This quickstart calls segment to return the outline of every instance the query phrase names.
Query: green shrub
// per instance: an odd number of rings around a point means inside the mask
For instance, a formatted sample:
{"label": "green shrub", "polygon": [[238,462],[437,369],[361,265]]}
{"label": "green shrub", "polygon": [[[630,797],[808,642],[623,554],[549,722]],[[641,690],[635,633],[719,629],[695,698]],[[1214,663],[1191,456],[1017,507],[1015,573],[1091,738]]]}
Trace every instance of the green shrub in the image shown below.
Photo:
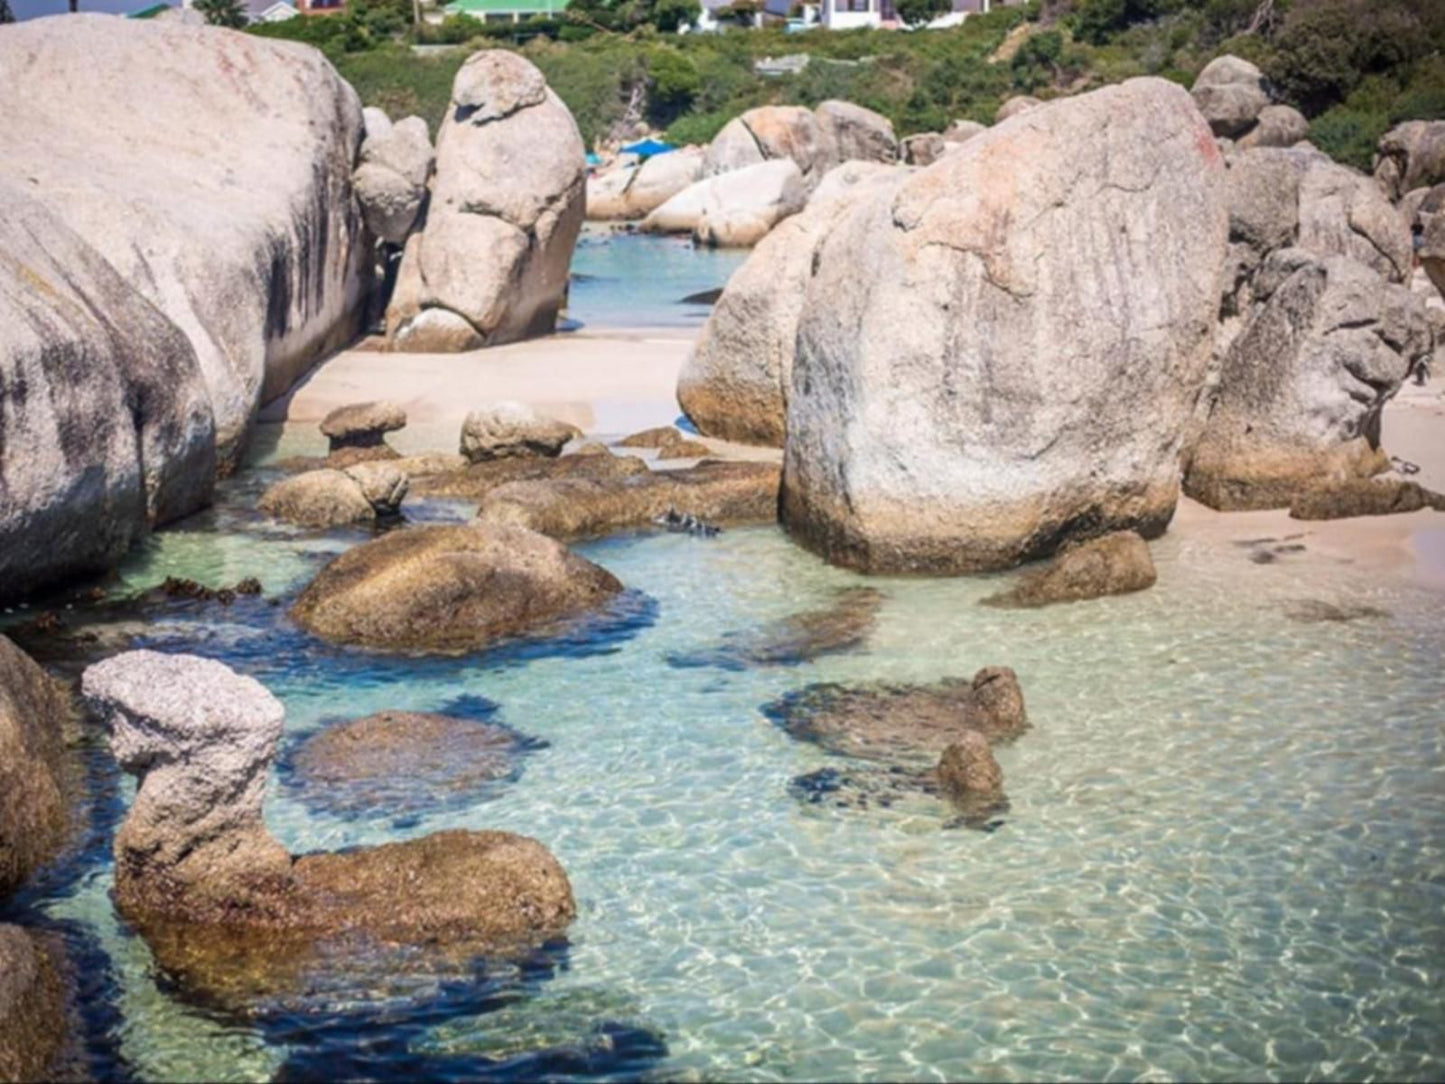
{"label": "green shrub", "polygon": [[1316,146],[1336,160],[1366,171],[1371,169],[1375,149],[1379,139],[1390,127],[1388,114],[1352,109],[1346,106],[1337,106],[1314,118],[1310,125],[1309,138]]}
{"label": "green shrub", "polygon": [[673,122],[666,132],[666,136],[669,142],[680,145],[693,144],[705,144],[711,141],[726,123],[735,115],[727,112],[717,112],[704,114],[690,113]]}

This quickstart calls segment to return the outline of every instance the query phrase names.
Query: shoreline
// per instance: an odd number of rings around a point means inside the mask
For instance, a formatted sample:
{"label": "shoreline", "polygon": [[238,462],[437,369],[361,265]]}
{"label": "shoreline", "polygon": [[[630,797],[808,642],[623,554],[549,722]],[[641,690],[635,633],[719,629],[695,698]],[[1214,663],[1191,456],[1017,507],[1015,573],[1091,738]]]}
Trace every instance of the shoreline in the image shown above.
{"label": "shoreline", "polygon": [[[463,419],[476,404],[512,398],[583,429],[589,438],[615,439],[638,430],[682,421],[675,393],[677,377],[701,328],[657,327],[587,328],[459,354],[404,354],[359,347],[348,348],[319,363],[285,395],[262,407],[258,422],[313,427],[333,408],[360,401],[392,398],[405,406],[410,424],[391,439],[403,454],[452,449]],[[1416,582],[1445,590],[1445,515],[1427,510],[1408,514],[1315,522],[1290,519],[1285,509],[1220,513],[1182,495],[1169,531],[1232,543],[1267,537],[1306,536],[1313,551],[1330,560],[1351,562],[1370,572],[1408,571]],[[1445,492],[1445,381],[1439,378],[1424,386],[1407,385],[1384,407],[1383,440],[1388,453],[1420,469],[1407,477],[1431,489]],[[779,460],[779,451],[702,438],[723,459]]]}

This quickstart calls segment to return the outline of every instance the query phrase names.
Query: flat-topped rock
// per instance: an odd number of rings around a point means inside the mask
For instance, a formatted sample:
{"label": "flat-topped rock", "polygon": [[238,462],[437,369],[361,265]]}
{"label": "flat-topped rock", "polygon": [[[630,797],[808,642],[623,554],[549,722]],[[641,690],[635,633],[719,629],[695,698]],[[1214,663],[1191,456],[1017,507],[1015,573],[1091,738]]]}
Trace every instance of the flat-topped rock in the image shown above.
{"label": "flat-topped rock", "polygon": [[1004,608],[1038,607],[1061,602],[1077,601],[1140,591],[1153,586],[1157,577],[1147,543],[1135,532],[1115,532],[1100,538],[1071,544],[1040,569],[1026,572],[1013,587],[983,600],[984,604]]}
{"label": "flat-topped rock", "polygon": [[620,530],[650,526],[670,513],[717,525],[776,523],[781,470],[776,464],[708,461],[683,470],[640,471],[629,475],[560,477],[544,480],[512,482],[492,489],[483,499],[478,512],[479,521],[519,525],[558,538],[596,537]]}
{"label": "flat-topped rock", "polygon": [[581,431],[570,424],[542,416],[530,407],[515,401],[502,401],[474,410],[466,416],[461,432],[460,453],[472,463],[512,457],[557,456],[569,441],[581,435]]}
{"label": "flat-topped rock", "polygon": [[345,552],[324,567],[289,611],[300,626],[329,641],[390,650],[459,652],[480,649],[503,639],[542,633],[597,609],[623,589],[613,574],[572,553],[551,538],[516,526],[479,522],[465,526],[424,526],[397,530]]}
{"label": "flat-topped rock", "polygon": [[1411,481],[1395,479],[1354,478],[1346,480],[1323,482],[1305,487],[1289,503],[1290,518],[1305,520],[1323,520],[1408,513],[1427,508],[1445,512],[1445,495],[1431,491]]}
{"label": "flat-topped rock", "polygon": [[420,495],[481,501],[494,489],[512,482],[543,481],[566,478],[612,479],[647,474],[648,466],[639,457],[614,455],[604,447],[601,452],[550,457],[513,458],[486,460],[457,469],[414,476],[412,491]]}
{"label": "flat-topped rock", "polygon": [[819,744],[830,752],[853,757],[894,762],[934,763],[946,747],[960,740],[965,732],[975,731],[992,743],[1013,741],[1029,727],[1021,688],[1014,672],[1005,666],[981,669],[971,680],[949,679],[930,685],[812,685],[763,706],[762,713],[794,738]]}
{"label": "flat-topped rock", "polygon": [[346,405],[332,410],[320,423],[320,432],[330,440],[330,452],[352,447],[365,448],[382,445],[386,433],[403,429],[407,423],[407,413],[400,404],[390,401],[373,401]]}

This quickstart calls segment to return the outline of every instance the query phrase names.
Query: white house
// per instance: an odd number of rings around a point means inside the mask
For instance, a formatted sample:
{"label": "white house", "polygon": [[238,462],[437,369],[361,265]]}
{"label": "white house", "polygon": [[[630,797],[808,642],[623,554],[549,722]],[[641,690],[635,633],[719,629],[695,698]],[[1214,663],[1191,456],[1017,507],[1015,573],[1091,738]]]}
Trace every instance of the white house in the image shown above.
{"label": "white house", "polygon": [[[822,0],[820,22],[829,29],[840,30],[885,26],[898,26],[899,22],[893,0]],[[956,25],[962,15],[988,12],[996,4],[1002,6],[1010,0],[953,0],[953,12],[929,25],[936,26]]]}

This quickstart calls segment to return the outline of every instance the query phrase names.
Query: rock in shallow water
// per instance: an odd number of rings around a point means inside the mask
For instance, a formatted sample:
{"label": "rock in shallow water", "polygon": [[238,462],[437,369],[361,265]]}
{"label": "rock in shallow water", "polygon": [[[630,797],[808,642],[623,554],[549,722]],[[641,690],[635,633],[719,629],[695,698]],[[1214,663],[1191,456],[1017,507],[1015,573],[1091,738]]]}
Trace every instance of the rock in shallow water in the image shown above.
{"label": "rock in shallow water", "polygon": [[1026,572],[1012,588],[984,599],[983,604],[1003,608],[1039,607],[1055,603],[1084,600],[1139,591],[1153,586],[1157,578],[1147,544],[1134,532],[1116,532],[1099,538],[1070,545],[1041,569]]}
{"label": "rock in shallow water", "polygon": [[466,526],[432,526],[405,528],[351,549],[328,564],[294,603],[290,614],[304,629],[330,641],[391,650],[464,651],[479,649],[503,639],[544,632],[597,609],[623,590],[616,577],[543,535],[514,526],[478,523]]}
{"label": "rock in shallow water", "polygon": [[9,639],[0,634],[0,898],[16,888],[56,852],[63,840],[68,818],[61,787],[64,729],[72,710],[63,689]]}
{"label": "rock in shallow water", "polygon": [[932,685],[865,685],[814,684],[762,706],[762,713],[795,739],[812,742],[836,754],[873,760],[931,763],[965,732],[976,731],[994,743],[1014,740],[1029,727],[1020,685],[1014,672],[1005,666],[981,669],[971,681],[950,678]]}
{"label": "rock in shallow water", "polygon": [[1445,496],[1426,489],[1414,482],[1391,479],[1360,478],[1314,485],[1304,488],[1289,505],[1291,518],[1302,520],[1323,520],[1408,513],[1427,508],[1445,512]]}
{"label": "rock in shallow water", "polygon": [[874,588],[856,587],[837,591],[830,605],[816,610],[806,611],[768,622],[756,629],[726,633],[717,646],[690,653],[678,653],[667,656],[669,665],[680,668],[713,667],[729,670],[740,670],[750,666],[795,665],[829,654],[853,649],[864,642],[873,630],[885,595]]}
{"label": "rock in shallow water", "polygon": [[494,490],[511,482],[548,481],[571,478],[615,479],[648,474],[649,469],[643,461],[634,456],[615,456],[604,448],[600,451],[554,457],[529,457],[486,460],[454,469],[430,473],[414,479],[412,491],[419,495],[483,501]]}
{"label": "rock in shallow water", "polygon": [[351,967],[351,959],[390,944],[452,956],[514,951],[560,934],[576,913],[569,884],[557,861],[537,841],[500,832],[449,831],[406,842],[331,854],[289,855],[264,826],[261,805],[285,710],[263,686],[211,660],[141,651],[125,653],[89,668],[82,679],[85,697],[111,729],[111,747],[122,768],[138,778],[137,794],[115,840],[116,906],[147,938],[161,966],[197,990],[227,1001],[306,983],[314,972]]}
{"label": "rock in shallow water", "polygon": [[460,453],[471,463],[515,457],[558,456],[565,444],[582,434],[575,426],[540,415],[531,408],[519,402],[501,401],[473,411],[466,417],[461,432]]}
{"label": "rock in shallow water", "polygon": [[359,483],[341,470],[323,469],[305,472],[283,480],[265,490],[258,503],[258,510],[275,518],[309,528],[320,529],[374,521],[377,513]]}
{"label": "rock in shallow water", "polygon": [[474,802],[502,783],[513,781],[520,775],[522,756],[547,745],[497,723],[430,712],[384,711],[367,717],[330,725],[305,741],[290,760],[293,781],[307,804],[341,814],[406,815],[462,801]]}
{"label": "rock in shallow water", "polygon": [[42,1081],[55,1079],[55,1062],[65,1042],[66,1013],[63,987],[55,956],[59,948],[53,941],[12,925],[0,924],[0,1081]]}

